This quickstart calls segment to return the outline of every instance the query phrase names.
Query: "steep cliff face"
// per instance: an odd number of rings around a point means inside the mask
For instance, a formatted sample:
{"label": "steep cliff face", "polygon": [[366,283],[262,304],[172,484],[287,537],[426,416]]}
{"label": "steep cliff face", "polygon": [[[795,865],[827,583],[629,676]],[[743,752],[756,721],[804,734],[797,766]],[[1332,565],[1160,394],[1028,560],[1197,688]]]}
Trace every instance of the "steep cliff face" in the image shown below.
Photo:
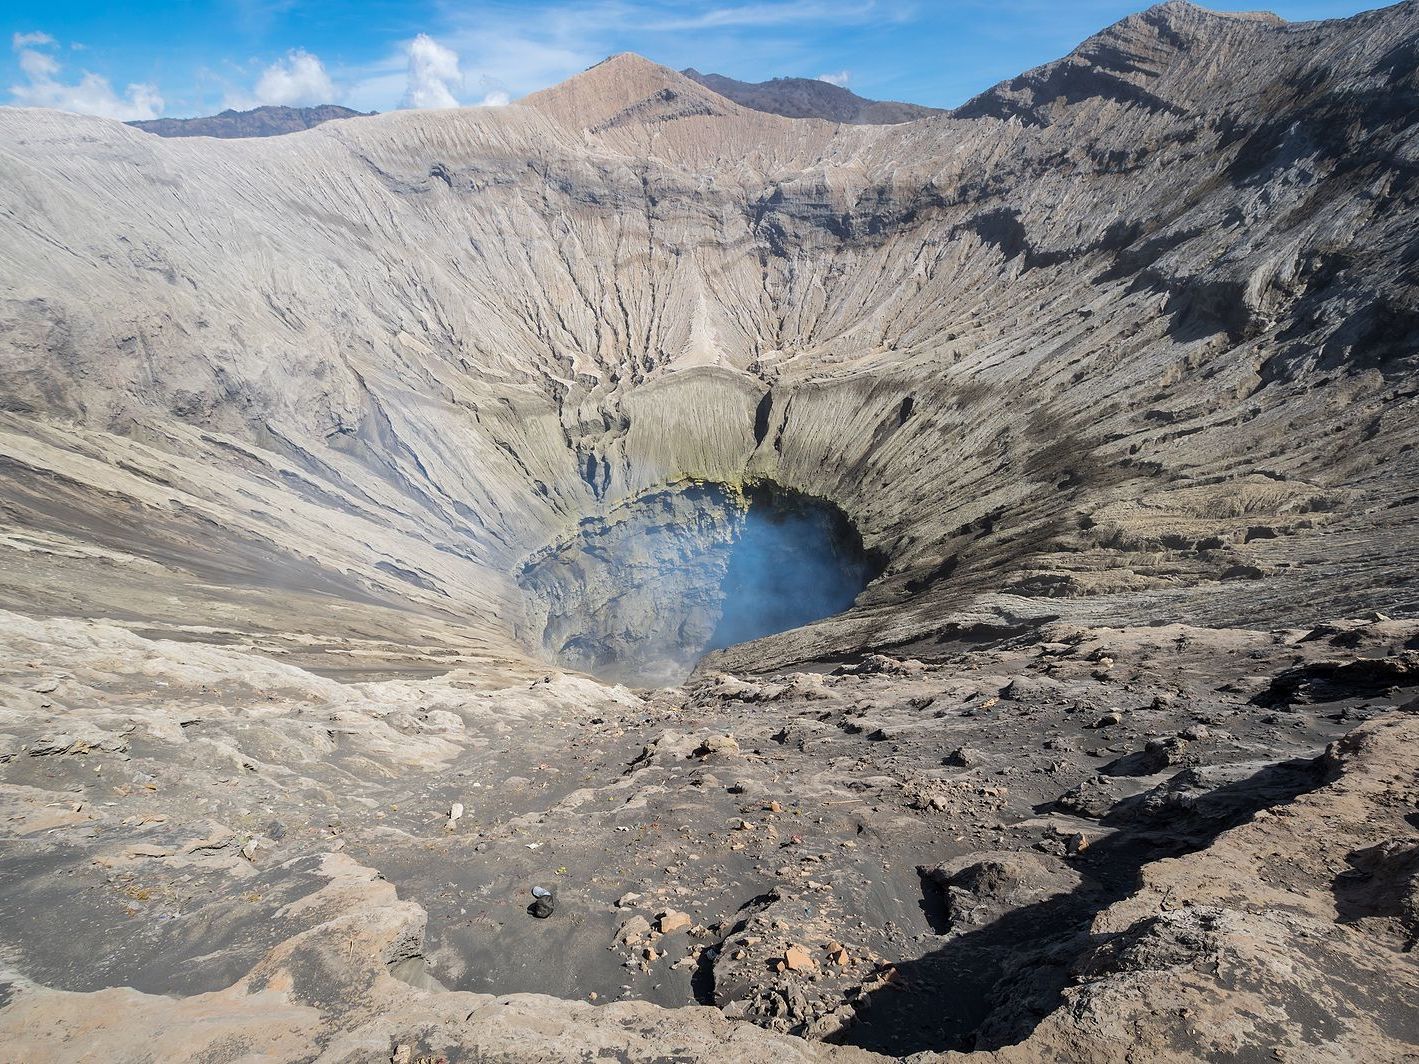
{"label": "steep cliff face", "polygon": [[[264,140],[171,139],[58,112],[0,109],[0,787],[11,909],[0,904],[0,1040],[41,1058],[83,1041],[107,1055],[204,1059],[259,1041],[280,1060],[497,1051],[535,1061],[592,1049],[633,1059],[854,1060],[979,1049],[1005,1060],[1400,1059],[1419,1030],[1405,943],[1412,944],[1415,648],[1417,258],[1419,3],[1298,26],[1171,2],[1134,16],[952,113],[892,126],[850,126],[752,111],[675,72],[626,54],[507,108],[381,115]],[[814,507],[796,537],[859,593],[757,629],[732,623],[751,581],[736,564],[756,490]],[[529,915],[532,885],[557,887],[557,917]],[[632,692],[584,671],[667,688]],[[795,551],[765,550],[777,577]]]}

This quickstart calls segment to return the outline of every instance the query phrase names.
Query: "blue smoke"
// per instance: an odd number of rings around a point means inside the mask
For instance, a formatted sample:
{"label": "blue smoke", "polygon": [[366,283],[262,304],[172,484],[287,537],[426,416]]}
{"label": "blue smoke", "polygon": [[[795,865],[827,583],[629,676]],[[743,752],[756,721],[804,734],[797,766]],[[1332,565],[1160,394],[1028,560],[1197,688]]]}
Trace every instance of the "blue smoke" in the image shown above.
{"label": "blue smoke", "polygon": [[704,653],[805,625],[845,610],[881,568],[843,513],[832,504],[766,483],[758,483],[742,499],[718,484],[691,484],[638,499],[610,521],[586,521],[576,537],[524,566],[518,580],[529,593],[530,620],[540,627],[540,644],[553,661],[614,681],[653,687],[681,682]]}
{"label": "blue smoke", "polygon": [[722,587],[722,614],[705,650],[715,650],[801,626],[845,610],[877,571],[864,554],[860,540],[842,516],[824,504],[787,500],[777,491],[767,497],[753,500],[734,543]]}

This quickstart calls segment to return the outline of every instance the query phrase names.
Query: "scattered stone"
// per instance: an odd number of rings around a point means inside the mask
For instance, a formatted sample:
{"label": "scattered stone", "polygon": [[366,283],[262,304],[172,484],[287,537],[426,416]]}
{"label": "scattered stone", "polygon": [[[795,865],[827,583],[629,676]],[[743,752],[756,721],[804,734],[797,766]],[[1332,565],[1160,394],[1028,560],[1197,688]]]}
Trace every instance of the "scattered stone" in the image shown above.
{"label": "scattered stone", "polygon": [[704,738],[694,752],[694,756],[701,758],[717,755],[721,756],[739,753],[739,747],[736,739],[731,735],[712,735]]}
{"label": "scattered stone", "polygon": [[959,746],[943,759],[943,764],[947,766],[964,768],[978,766],[984,763],[984,757],[979,751],[967,746]]}
{"label": "scattered stone", "polygon": [[645,916],[638,914],[622,923],[615,936],[616,942],[623,944],[630,944],[647,936],[651,931],[651,924]]}
{"label": "scattered stone", "polygon": [[691,918],[685,913],[673,909],[662,912],[658,918],[657,928],[663,934],[668,934],[675,931],[690,927],[692,923]]}
{"label": "scattered stone", "polygon": [[783,961],[784,966],[790,971],[809,971],[816,970],[818,966],[809,952],[800,945],[792,944],[785,951]]}
{"label": "scattered stone", "polygon": [[1188,745],[1187,741],[1178,737],[1170,737],[1166,739],[1148,741],[1143,750],[1119,758],[1100,769],[1106,776],[1144,776],[1153,775],[1183,762]]}

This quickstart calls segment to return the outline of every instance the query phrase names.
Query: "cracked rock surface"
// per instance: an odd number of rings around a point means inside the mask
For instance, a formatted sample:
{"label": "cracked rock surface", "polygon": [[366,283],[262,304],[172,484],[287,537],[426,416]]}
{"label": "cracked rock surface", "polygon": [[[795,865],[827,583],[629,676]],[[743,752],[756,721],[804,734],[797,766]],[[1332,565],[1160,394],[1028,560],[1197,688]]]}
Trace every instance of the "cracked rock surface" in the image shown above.
{"label": "cracked rock surface", "polygon": [[[1175,0],[1135,15],[953,112],[892,125],[841,125],[750,111],[677,73],[625,54],[507,108],[378,115],[266,140],[158,139],[116,123],[40,110],[0,109],[0,1054],[26,1061],[842,1060],[1404,1061],[1419,1041],[1419,792],[1415,210],[1419,4],[1318,24],[1212,12]],[[866,585],[843,611],[749,641],[715,637],[749,586],[731,557],[744,500],[766,490],[823,504],[849,524]]]}

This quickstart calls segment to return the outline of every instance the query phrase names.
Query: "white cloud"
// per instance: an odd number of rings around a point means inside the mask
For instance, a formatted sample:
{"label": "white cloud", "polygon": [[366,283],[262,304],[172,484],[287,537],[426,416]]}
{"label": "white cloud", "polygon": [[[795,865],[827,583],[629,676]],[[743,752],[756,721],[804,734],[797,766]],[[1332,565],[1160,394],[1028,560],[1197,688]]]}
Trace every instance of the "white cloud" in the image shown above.
{"label": "white cloud", "polygon": [[82,72],[77,82],[64,82],[61,64],[50,54],[38,49],[56,44],[50,35],[34,32],[13,34],[11,42],[26,83],[10,86],[10,94],[17,105],[50,108],[126,121],[156,118],[162,111],[164,102],[156,87],[150,84],[129,84],[123,96],[117,93],[106,78],[88,71]]}
{"label": "white cloud", "polygon": [[49,54],[30,49],[21,49],[18,53],[18,61],[21,69],[31,82],[39,82],[51,81],[60,69],[59,63]]}
{"label": "white cloud", "polygon": [[845,69],[836,73],[828,73],[820,74],[816,80],[837,86],[842,87],[846,86],[849,81],[851,76],[850,72]]}
{"label": "white cloud", "polygon": [[[824,69],[829,61],[813,45],[825,28],[904,21],[916,16],[921,0],[718,0],[692,5],[680,0],[545,0],[529,18],[527,6],[514,0],[486,0],[478,5],[441,2],[434,45],[455,54],[458,77],[433,79],[436,102],[420,103],[414,90],[424,83],[414,75],[414,48],[403,42],[372,63],[335,72],[347,87],[346,103],[362,110],[387,110],[401,100],[404,106],[452,106],[457,101],[499,103],[504,92],[513,100],[576,74],[612,54],[631,48],[673,68],[690,66],[753,80],[795,71]],[[952,0],[983,4],[987,0]]]}
{"label": "white cloud", "polygon": [[[428,46],[417,41],[404,45],[375,63],[349,71],[350,86],[345,103],[362,110],[386,110],[393,105],[453,107],[463,98],[483,106],[497,106],[576,74],[617,50],[613,41],[600,39],[579,20],[569,24],[559,5],[555,5],[534,23],[522,17],[500,16],[495,8],[479,12],[479,17],[454,20],[436,42],[425,36]],[[451,54],[457,65],[452,77],[433,77],[431,86],[425,53],[437,49]],[[433,102],[419,102],[428,89],[434,90]]]}
{"label": "white cloud", "polygon": [[257,105],[308,106],[329,103],[335,100],[339,95],[324,65],[317,56],[302,49],[295,49],[263,72],[254,89],[253,95]]}
{"label": "white cloud", "polygon": [[422,32],[408,45],[408,85],[401,105],[410,108],[452,108],[460,106],[453,90],[464,87],[458,54]]}

